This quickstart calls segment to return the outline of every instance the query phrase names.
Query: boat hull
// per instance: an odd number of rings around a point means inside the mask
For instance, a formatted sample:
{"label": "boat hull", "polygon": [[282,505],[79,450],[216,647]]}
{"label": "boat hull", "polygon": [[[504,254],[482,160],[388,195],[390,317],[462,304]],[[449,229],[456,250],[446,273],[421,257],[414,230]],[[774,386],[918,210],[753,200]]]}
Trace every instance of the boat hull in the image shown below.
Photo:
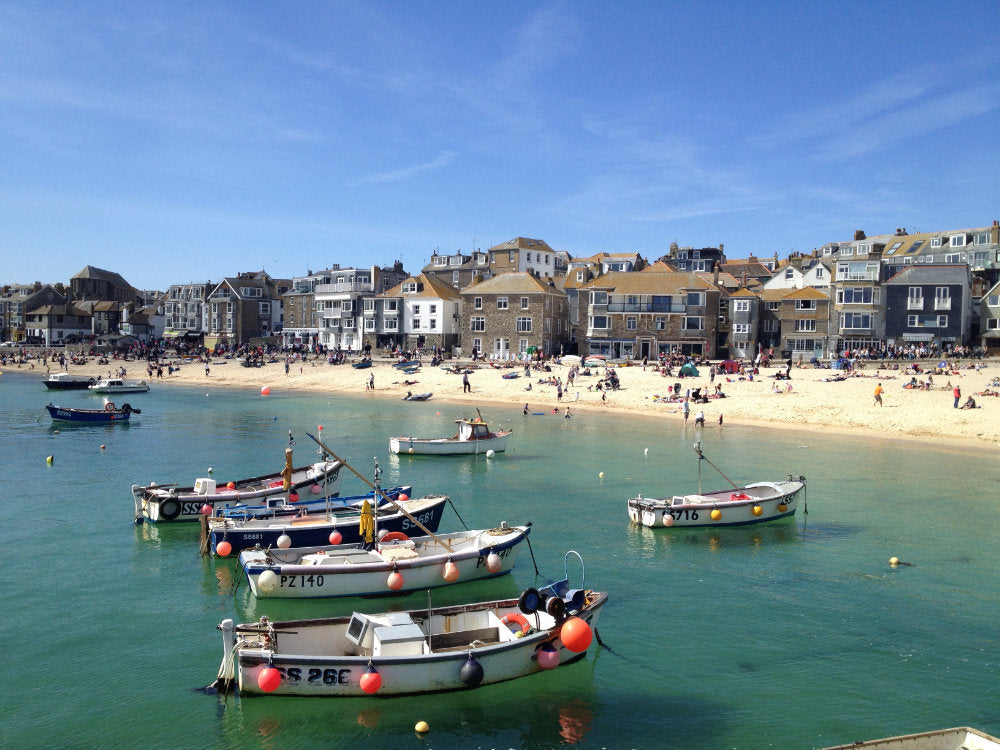
{"label": "boat hull", "polygon": [[[240,695],[272,695],[329,697],[391,696],[460,690],[516,679],[543,671],[537,655],[547,643],[558,653],[558,665],[549,668],[561,668],[586,656],[587,647],[577,653],[566,648],[560,638],[560,623],[542,611],[521,616],[517,599],[434,609],[427,625],[427,611],[393,613],[394,626],[375,629],[391,635],[395,630],[410,637],[368,647],[366,640],[354,648],[355,655],[345,655],[338,646],[350,646],[343,634],[352,618],[263,623],[235,626],[228,620],[219,625],[230,662],[224,661],[219,680],[233,671]],[[582,608],[572,611],[573,617],[585,621],[593,633],[608,594],[581,590]],[[508,615],[518,616],[540,628],[518,638],[501,621]],[[259,683],[262,671],[271,665],[282,675],[274,690],[264,691]],[[374,693],[362,689],[362,678],[370,667],[377,672],[381,682]],[[466,670],[468,661],[474,659],[473,670],[480,673],[471,676]]]}
{"label": "boat hull", "polygon": [[[277,547],[279,536],[288,535],[291,547],[317,547],[329,544],[330,534],[334,531],[341,533],[341,544],[358,544],[363,541],[359,528],[360,514],[354,509],[346,509],[341,512],[284,519],[253,519],[246,521],[214,518],[209,520],[210,548],[214,555],[218,543],[224,540],[229,542],[234,553],[254,547]],[[429,496],[399,503],[406,511],[431,532],[437,532],[448,496]],[[409,517],[394,508],[389,508],[393,512],[379,513],[377,528],[391,532],[424,533]]]}
{"label": "boat hull", "polygon": [[54,390],[83,390],[96,383],[96,379],[83,376],[68,375],[64,373],[58,373],[42,380],[43,384],[49,389]]}
{"label": "boat hull", "polygon": [[395,454],[444,455],[464,455],[485,453],[489,450],[500,452],[505,451],[511,431],[499,432],[492,437],[479,439],[461,440],[454,438],[428,439],[424,438],[394,437],[389,439],[390,451]]}
{"label": "boat hull", "polygon": [[[395,557],[411,547],[398,548],[396,543],[388,543],[368,552],[356,546],[323,547],[319,555],[315,549],[283,550],[246,550],[240,554],[240,562],[254,594],[260,598],[310,598],[396,594],[501,576],[510,572],[515,563],[523,541],[527,539],[531,527],[511,527],[438,536],[451,547],[451,552],[432,537],[411,537],[415,558]],[[444,566],[451,561],[458,571],[457,580],[450,582],[443,578]],[[391,591],[386,580],[394,570],[402,576],[402,587]],[[500,558],[500,569],[490,571],[486,559],[493,552]],[[271,571],[272,575],[261,579],[265,571]],[[322,564],[306,564],[307,560]]]}
{"label": "boat hull", "polygon": [[104,379],[98,381],[92,385],[88,386],[89,390],[95,393],[104,394],[127,393],[135,393],[148,392],[151,388],[145,380],[121,380],[117,379],[109,380]]}
{"label": "boat hull", "polygon": [[[296,494],[312,502],[339,495],[341,462],[334,460],[326,460],[292,470],[290,489],[284,489],[281,473],[239,480],[234,488],[216,487],[207,479],[198,480],[193,487],[180,487],[169,485],[132,485],[136,521],[147,520],[156,523],[198,520],[203,505],[212,505],[213,513],[238,506],[265,505],[269,499]],[[319,492],[314,491],[313,487],[320,487]]]}
{"label": "boat hull", "polygon": [[632,498],[628,500],[628,514],[631,522],[645,526],[677,528],[741,526],[769,522],[794,516],[800,496],[805,490],[805,479],[801,477],[778,482],[763,482],[750,484],[735,490],[727,490],[698,495],[676,496],[672,498]]}
{"label": "boat hull", "polygon": [[47,405],[46,408],[53,421],[78,423],[79,424],[104,424],[130,421],[131,411],[121,410],[90,410],[76,409]]}

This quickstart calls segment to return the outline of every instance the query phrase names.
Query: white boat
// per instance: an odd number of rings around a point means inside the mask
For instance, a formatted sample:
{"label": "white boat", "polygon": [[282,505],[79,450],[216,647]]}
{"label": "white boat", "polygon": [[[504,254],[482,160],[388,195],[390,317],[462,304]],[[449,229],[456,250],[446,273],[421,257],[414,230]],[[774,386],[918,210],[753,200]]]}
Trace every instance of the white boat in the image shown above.
{"label": "white boat", "polygon": [[390,452],[395,453],[437,455],[480,454],[489,451],[500,452],[505,450],[512,430],[504,430],[490,431],[488,425],[481,416],[474,420],[459,419],[454,421],[458,424],[458,432],[451,437],[437,438],[393,437],[389,439]]}
{"label": "white boat", "polygon": [[221,693],[235,685],[242,696],[263,694],[340,697],[414,694],[466,689],[513,679],[562,666],[584,657],[593,639],[600,610],[608,598],[606,593],[583,589],[570,590],[565,579],[540,590],[528,589],[518,598],[420,610],[372,614],[355,613],[344,617],[278,622],[264,617],[253,623],[236,625],[228,618],[218,626],[223,634],[223,661],[214,685]]}
{"label": "white boat", "polygon": [[498,528],[408,538],[404,533],[388,534],[370,550],[360,545],[341,545],[291,549],[274,548],[245,550],[240,553],[239,560],[254,594],[262,598],[310,598],[400,593],[499,576],[511,572],[522,543],[530,532],[530,525],[511,527],[504,523]]}
{"label": "white boat", "polygon": [[822,750],[849,750],[866,748],[875,750],[1000,750],[1000,739],[969,727],[952,728],[866,741],[859,741],[827,748]]}
{"label": "white boat", "polygon": [[132,492],[135,508],[135,521],[140,524],[144,519],[154,522],[195,521],[202,515],[202,508],[209,504],[214,515],[223,509],[251,505],[267,505],[267,500],[279,497],[286,498],[293,503],[300,499],[322,499],[339,495],[342,463],[338,460],[332,460],[324,453],[321,461],[297,468],[291,467],[292,449],[285,449],[285,469],[271,474],[219,483],[215,479],[204,477],[196,479],[193,486],[181,487],[175,484],[160,485],[153,483],[145,486],[133,485]]}
{"label": "white boat", "polygon": [[101,378],[95,383],[88,386],[89,390],[98,393],[121,393],[148,392],[150,388],[149,384],[144,380],[115,378]]}
{"label": "white boat", "polygon": [[701,493],[701,461],[708,461],[701,451],[700,443],[694,443],[699,460],[699,492],[662,498],[644,498],[640,496],[629,499],[627,505],[629,518],[634,523],[649,527],[718,527],[756,524],[793,516],[796,511],[799,495],[804,494],[806,483],[805,477],[788,475],[787,479],[775,482],[765,481],[739,486],[723,475],[732,485],[730,489]]}

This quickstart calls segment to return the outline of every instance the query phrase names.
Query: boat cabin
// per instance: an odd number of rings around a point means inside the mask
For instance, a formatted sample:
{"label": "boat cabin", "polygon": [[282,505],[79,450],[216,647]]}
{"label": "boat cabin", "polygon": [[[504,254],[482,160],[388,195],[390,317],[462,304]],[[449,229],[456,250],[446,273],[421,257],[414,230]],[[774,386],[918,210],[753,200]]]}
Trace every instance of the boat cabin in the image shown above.
{"label": "boat cabin", "polygon": [[455,420],[459,427],[459,431],[458,436],[460,441],[479,440],[489,438],[490,434],[487,424],[481,420]]}

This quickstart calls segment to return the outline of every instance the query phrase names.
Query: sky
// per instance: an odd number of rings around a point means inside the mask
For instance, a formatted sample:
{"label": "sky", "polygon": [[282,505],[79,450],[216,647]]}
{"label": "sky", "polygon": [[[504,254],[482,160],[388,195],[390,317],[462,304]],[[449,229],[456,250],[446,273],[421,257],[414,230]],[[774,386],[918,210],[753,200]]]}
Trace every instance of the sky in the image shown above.
{"label": "sky", "polygon": [[136,288],[154,289],[262,270],[279,279],[332,267],[402,264],[414,274],[438,254],[486,249],[519,236],[539,239],[576,257],[602,252],[637,252],[654,261],[674,243],[695,248],[724,246],[728,258],[805,252],[864,230],[868,235],[988,226],[1000,216],[1000,16],[995,2],[722,2],[557,0],[553,2],[354,2],[39,2],[0,3],[0,283],[64,282],[88,265],[119,273]]}

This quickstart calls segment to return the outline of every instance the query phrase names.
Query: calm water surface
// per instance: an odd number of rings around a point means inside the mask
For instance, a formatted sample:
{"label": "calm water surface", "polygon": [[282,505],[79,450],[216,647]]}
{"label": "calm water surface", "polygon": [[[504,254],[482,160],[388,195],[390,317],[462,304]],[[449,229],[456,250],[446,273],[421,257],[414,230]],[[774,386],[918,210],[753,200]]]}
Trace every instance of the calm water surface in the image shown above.
{"label": "calm water surface", "polygon": [[[49,393],[38,375],[6,370],[0,379],[0,455],[6,465],[0,507],[4,658],[0,664],[4,693],[0,747],[323,748],[810,748],[966,724],[1000,735],[1000,566],[996,553],[999,469],[994,446],[973,452],[898,442],[726,426],[684,430],[674,417],[522,415],[520,408],[490,407],[485,416],[514,424],[510,451],[495,457],[390,457],[386,441],[391,434],[445,435],[468,409],[443,403],[282,394],[279,375],[272,393],[170,388],[127,397],[144,411],[129,425],[55,428],[42,406],[100,403],[88,393]],[[563,574],[565,551],[578,550],[586,562],[586,585],[611,593],[598,628],[606,648],[593,647],[584,662],[510,683],[443,695],[387,699],[220,698],[201,690],[214,679],[223,653],[216,625],[223,619],[287,618],[424,606],[424,596],[339,602],[255,602],[244,585],[233,594],[234,562],[199,558],[196,525],[133,525],[132,483],[190,482],[209,471],[219,481],[280,470],[289,429],[296,437],[296,466],[314,460],[317,425],[334,450],[367,476],[377,457],[385,484],[410,483],[416,494],[448,493],[465,524],[473,528],[531,521],[533,558],[524,555],[510,578],[435,592],[435,603],[506,596]],[[793,521],[744,529],[669,532],[632,527],[624,503],[632,494],[659,495],[697,489],[694,439],[729,477],[744,482],[802,473],[809,479],[807,506]],[[725,485],[703,465],[706,490]],[[411,731],[418,719],[432,726],[423,739]],[[349,477],[344,493],[363,492],[361,480]],[[449,509],[442,530],[461,526]],[[890,569],[893,555],[913,565]]]}

